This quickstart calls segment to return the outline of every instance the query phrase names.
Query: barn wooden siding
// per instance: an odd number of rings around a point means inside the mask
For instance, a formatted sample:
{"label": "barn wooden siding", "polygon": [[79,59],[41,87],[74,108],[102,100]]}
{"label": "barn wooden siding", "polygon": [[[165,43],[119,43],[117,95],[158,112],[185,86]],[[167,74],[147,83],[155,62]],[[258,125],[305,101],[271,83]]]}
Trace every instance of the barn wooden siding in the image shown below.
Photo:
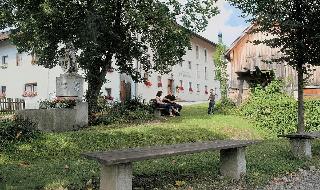
{"label": "barn wooden siding", "polygon": [[[253,34],[244,33],[242,37],[238,38],[240,39],[234,43],[227,55],[230,60],[230,69],[229,73],[230,79],[230,87],[233,89],[237,89],[239,86],[239,82],[237,79],[237,75],[235,72],[243,70],[246,68],[254,71],[254,67],[257,66],[262,70],[273,70],[277,78],[284,79],[288,82],[288,87],[296,89],[297,87],[297,75],[295,70],[290,66],[286,64],[268,64],[263,62],[263,60],[270,60],[271,58],[275,58],[280,55],[277,48],[271,48],[263,44],[255,45],[249,41],[258,40],[263,40],[271,37],[272,36],[267,36],[261,33],[257,33]],[[308,85],[313,86],[320,86],[320,72],[319,68],[314,68],[315,69],[311,74]],[[248,84],[244,83],[244,89],[248,88]]]}

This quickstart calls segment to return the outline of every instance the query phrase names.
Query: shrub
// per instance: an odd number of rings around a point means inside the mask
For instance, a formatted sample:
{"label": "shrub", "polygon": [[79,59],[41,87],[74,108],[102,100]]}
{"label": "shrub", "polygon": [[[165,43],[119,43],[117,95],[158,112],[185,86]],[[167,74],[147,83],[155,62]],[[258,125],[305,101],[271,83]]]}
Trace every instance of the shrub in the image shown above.
{"label": "shrub", "polygon": [[153,118],[154,116],[152,107],[148,104],[143,104],[140,98],[137,98],[125,101],[124,103],[118,102],[114,102],[110,103],[109,101],[105,101],[103,98],[99,98],[98,102],[99,110],[99,111],[92,120],[90,124],[92,125],[101,124],[124,123],[132,122],[149,120]]}
{"label": "shrub", "polygon": [[236,107],[235,103],[230,99],[226,99],[224,100],[220,100],[216,102],[215,108],[215,112],[227,115],[228,114],[229,114],[233,113]]}
{"label": "shrub", "polygon": [[0,124],[0,143],[1,145],[5,145],[9,143],[23,142],[27,142],[31,140],[32,139],[36,138],[40,135],[40,131],[36,128],[36,124],[30,121],[30,120],[19,118],[14,118],[14,120],[12,121],[1,121]]}
{"label": "shrub", "polygon": [[77,101],[74,99],[55,99],[53,100],[45,100],[40,102],[39,107],[40,109],[44,109],[61,108],[72,108],[76,106]]}
{"label": "shrub", "polygon": [[[274,81],[264,89],[260,88],[255,88],[250,97],[240,108],[240,113],[248,118],[256,121],[256,125],[264,128],[268,128],[275,132],[279,134],[296,132],[297,124],[297,102],[294,98],[283,93],[283,83],[280,81]],[[320,130],[320,100],[305,100],[305,112],[306,130],[313,131]]]}

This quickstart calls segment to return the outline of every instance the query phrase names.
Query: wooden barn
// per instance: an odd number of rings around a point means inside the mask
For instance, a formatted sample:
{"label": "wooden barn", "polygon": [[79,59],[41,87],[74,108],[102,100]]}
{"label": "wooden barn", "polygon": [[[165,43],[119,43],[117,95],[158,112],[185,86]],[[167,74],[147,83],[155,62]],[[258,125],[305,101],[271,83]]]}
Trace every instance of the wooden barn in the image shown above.
{"label": "wooden barn", "polygon": [[[229,61],[228,69],[229,79],[229,97],[236,100],[240,103],[243,96],[246,97],[249,87],[249,80],[257,76],[262,77],[261,81],[268,80],[272,74],[278,79],[285,79],[287,86],[287,91],[295,96],[297,89],[297,75],[295,70],[290,66],[286,64],[268,64],[263,61],[280,56],[280,54],[276,48],[271,48],[263,44],[255,45],[251,42],[255,40],[263,40],[271,37],[260,33],[250,34],[250,31],[256,26],[252,25],[245,29],[241,36],[240,36],[235,40],[227,51],[226,56]],[[308,85],[305,90],[306,95],[312,96],[316,95],[320,95],[320,71],[318,68],[314,68],[312,75],[308,81]]]}

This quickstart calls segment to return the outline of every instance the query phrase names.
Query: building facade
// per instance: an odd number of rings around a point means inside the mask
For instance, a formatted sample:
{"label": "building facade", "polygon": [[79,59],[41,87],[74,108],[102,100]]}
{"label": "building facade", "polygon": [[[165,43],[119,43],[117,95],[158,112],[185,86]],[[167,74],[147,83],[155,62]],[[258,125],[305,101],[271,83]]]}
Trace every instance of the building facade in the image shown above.
{"label": "building facade", "polygon": [[[155,97],[155,95],[160,89],[165,94],[171,91],[182,101],[200,101],[207,100],[209,89],[215,89],[218,95],[220,94],[219,86],[219,82],[215,80],[215,67],[213,61],[213,54],[215,47],[214,43],[196,34],[191,38],[192,48],[187,50],[187,54],[183,57],[184,63],[172,66],[172,72],[165,75],[161,75],[157,73],[142,73],[145,78],[145,83],[136,83],[127,75],[118,73],[115,65],[112,67],[115,69],[109,69],[106,77],[107,81],[103,86],[101,90],[102,95],[104,95],[115,101],[122,101],[128,98],[135,97],[139,97],[147,101]],[[26,102],[26,108],[37,108],[40,100],[51,99],[55,97],[56,85],[56,77],[65,72],[59,65],[52,69],[48,69],[41,66],[36,65],[32,55],[25,53],[18,53],[16,47],[9,42],[7,32],[0,34],[0,55],[1,59],[0,66],[0,97],[15,98],[23,98]],[[140,64],[136,62],[136,69],[140,69]],[[88,85],[85,84],[84,93]]]}
{"label": "building facade", "polygon": [[[229,96],[235,100],[238,96],[239,90],[241,82],[238,78],[238,74],[236,73],[247,71],[255,71],[257,67],[264,72],[273,71],[276,78],[285,80],[287,85],[287,90],[295,94],[297,90],[297,74],[296,70],[286,63],[278,64],[268,64],[263,61],[265,60],[269,60],[280,57],[279,49],[275,48],[271,48],[263,44],[255,45],[251,42],[255,40],[263,41],[263,40],[272,38],[272,36],[268,36],[261,33],[250,33],[250,31],[256,26],[252,25],[245,29],[241,36],[236,39],[226,53],[226,56],[229,61],[228,69],[229,81]],[[316,66],[311,74],[313,74],[308,81],[308,86],[318,88],[316,87],[320,87],[320,71]],[[245,81],[243,85],[244,95],[248,90],[249,86]]]}
{"label": "building facade", "polygon": [[[213,54],[215,50],[215,44],[200,36],[196,35],[191,38],[192,48],[187,50],[186,54],[183,58],[183,64],[178,64],[172,67],[172,72],[161,76],[159,73],[144,73],[140,70],[147,82],[143,83],[134,83],[129,76],[128,76],[114,72],[106,74],[113,78],[102,87],[102,91],[104,95],[109,95],[122,100],[129,96],[134,97],[140,97],[147,101],[155,97],[157,91],[163,91],[165,96],[170,91],[177,96],[180,101],[203,101],[208,99],[208,93],[210,89],[214,89],[220,98],[220,87],[219,82],[215,80],[215,68],[213,60]],[[135,63],[138,70],[140,67],[139,63]]]}

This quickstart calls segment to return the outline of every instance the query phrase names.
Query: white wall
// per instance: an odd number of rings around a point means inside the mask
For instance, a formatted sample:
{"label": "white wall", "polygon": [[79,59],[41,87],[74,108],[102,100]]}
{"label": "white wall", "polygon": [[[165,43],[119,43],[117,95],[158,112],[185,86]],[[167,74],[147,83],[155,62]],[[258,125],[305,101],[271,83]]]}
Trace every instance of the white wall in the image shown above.
{"label": "white wall", "polygon": [[[55,85],[56,77],[60,75],[62,71],[60,67],[56,67],[52,69],[48,69],[41,66],[33,65],[31,63],[31,56],[26,53],[22,53],[22,61],[20,66],[16,66],[16,56],[17,52],[16,48],[7,41],[2,41],[4,42],[0,42],[0,65],[2,65],[2,56],[8,56],[7,61],[8,67],[4,69],[0,68],[0,86],[6,86],[6,97],[11,98],[24,98],[26,101],[26,108],[38,108],[38,101],[50,98],[51,96],[55,96],[55,91],[56,87]],[[37,84],[37,91],[38,95],[34,97],[22,97],[26,83],[34,83],[35,81]]]}
{"label": "white wall", "polygon": [[[174,86],[180,86],[180,80],[184,81],[183,82],[184,91],[174,92],[176,96],[180,99],[184,101],[202,101],[207,100],[209,95],[205,93],[205,85],[209,86],[208,87],[208,93],[211,89],[215,89],[219,99],[220,97],[220,86],[218,81],[214,80],[215,76],[215,68],[213,58],[214,47],[206,42],[196,37],[191,40],[192,44],[192,49],[187,51],[185,56],[183,57],[184,61],[181,67],[179,64],[174,66],[171,73],[162,76],[162,87],[159,88],[157,85],[158,83],[157,78],[159,75],[158,73],[154,73],[150,74],[149,79],[152,84],[151,88],[144,85],[146,84],[140,83],[138,85],[138,95],[147,100],[147,101],[155,97],[157,91],[162,90],[164,96],[168,93],[168,79],[174,79]],[[199,48],[199,58],[196,57],[196,46],[200,47]],[[192,86],[193,92],[189,92],[189,82],[192,82]],[[204,50],[207,49],[207,61],[205,61],[205,55]],[[207,79],[205,79],[205,71],[204,71],[207,66]],[[201,91],[197,92],[197,84],[201,85],[200,86],[200,90]],[[191,61],[191,69],[189,69],[188,62]],[[199,64],[198,69],[198,77],[197,74],[197,64]]]}
{"label": "white wall", "polygon": [[[184,91],[174,92],[179,99],[186,101],[200,101],[207,100],[209,95],[205,93],[205,85],[208,85],[208,92],[212,89],[216,89],[216,92],[220,98],[220,91],[219,82],[214,80],[215,68],[213,58],[214,46],[203,40],[195,37],[191,39],[192,45],[192,50],[187,50],[187,54],[183,57],[184,61],[182,66],[178,65],[174,66],[172,72],[162,76],[162,87],[158,87],[158,83],[157,78],[160,74],[154,73],[149,76],[149,79],[152,84],[152,87],[146,87],[144,83],[135,84],[128,76],[124,78],[127,82],[131,82],[131,93],[133,97],[137,94],[147,101],[155,97],[157,91],[162,90],[164,95],[166,95],[168,91],[168,79],[174,79],[174,86],[180,86],[180,80],[184,81],[183,82]],[[56,84],[56,77],[63,73],[63,72],[59,65],[52,69],[48,69],[41,66],[31,64],[31,56],[23,52],[21,66],[16,66],[16,56],[17,52],[16,48],[7,41],[2,41],[0,44],[0,59],[3,56],[8,56],[8,68],[2,69],[0,68],[0,86],[6,86],[6,97],[11,98],[24,98],[26,101],[26,108],[37,108],[40,100],[55,98]],[[120,78],[124,77],[116,71],[113,72],[109,73],[108,72],[106,77],[107,81],[102,87],[101,91],[103,95],[107,95],[105,88],[112,88],[112,95],[116,100],[120,100]],[[37,91],[38,95],[34,97],[23,97],[24,87],[26,83],[33,83],[37,82]],[[196,46],[199,46],[199,58],[196,57]],[[193,92],[189,92],[189,82],[192,82],[192,86]],[[205,79],[205,75],[204,68],[207,67],[207,79]],[[200,84],[200,91],[197,93],[197,84]],[[205,48],[207,51],[207,61],[205,61]],[[198,77],[196,68],[198,63],[199,65]],[[87,88],[87,84],[84,84],[84,93]],[[191,69],[189,69],[188,62],[191,61]],[[84,72],[80,70],[79,73],[83,74]],[[3,61],[0,60],[0,67]],[[116,65],[112,65],[115,69]]]}

